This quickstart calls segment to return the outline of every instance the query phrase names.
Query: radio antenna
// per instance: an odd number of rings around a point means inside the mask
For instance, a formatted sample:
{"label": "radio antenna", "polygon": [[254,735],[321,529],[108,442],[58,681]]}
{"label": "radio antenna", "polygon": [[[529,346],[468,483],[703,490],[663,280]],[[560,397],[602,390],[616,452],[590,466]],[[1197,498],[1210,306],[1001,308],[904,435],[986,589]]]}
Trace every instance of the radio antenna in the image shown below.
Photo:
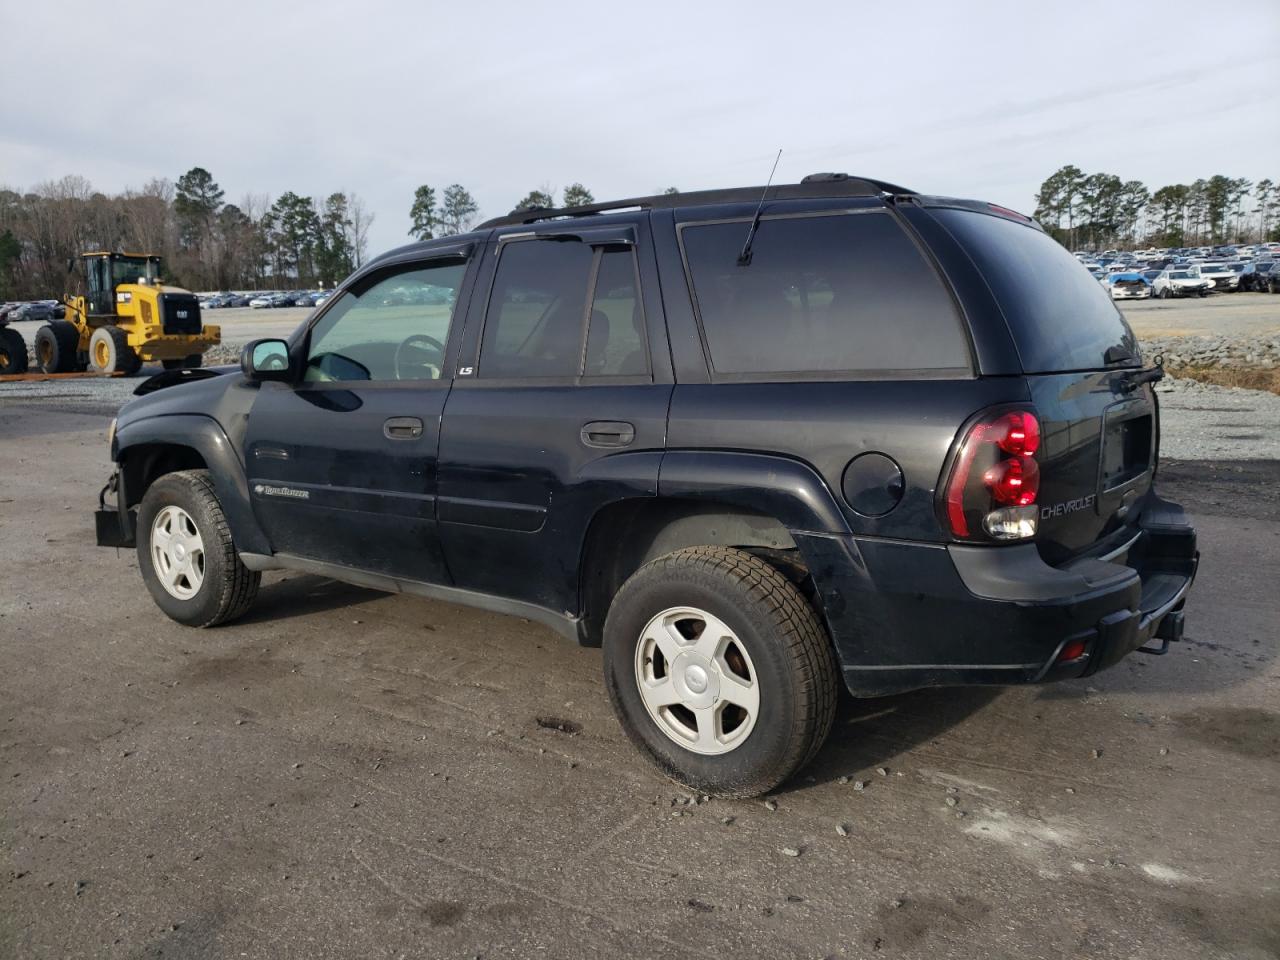
{"label": "radio antenna", "polygon": [[751,264],[752,254],[752,244],[759,225],[763,206],[783,150],[779,149],[750,227],[743,247],[737,259],[737,265],[744,266]]}

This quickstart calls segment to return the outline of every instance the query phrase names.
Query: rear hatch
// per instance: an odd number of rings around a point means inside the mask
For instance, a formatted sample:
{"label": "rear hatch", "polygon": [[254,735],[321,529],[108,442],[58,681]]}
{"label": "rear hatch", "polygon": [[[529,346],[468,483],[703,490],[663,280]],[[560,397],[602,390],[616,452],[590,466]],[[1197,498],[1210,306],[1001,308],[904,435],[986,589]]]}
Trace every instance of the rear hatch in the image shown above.
{"label": "rear hatch", "polygon": [[1105,289],[1056,241],[1032,225],[967,209],[940,208],[930,211],[960,242],[986,280],[1005,317],[1018,352],[1041,430],[1038,534],[1035,539],[1045,560],[1054,565],[1087,553],[1104,554],[1119,548],[1136,534],[1136,524],[1152,485],[1159,437],[1158,405],[1151,384],[1141,382],[1141,361],[1135,336]]}

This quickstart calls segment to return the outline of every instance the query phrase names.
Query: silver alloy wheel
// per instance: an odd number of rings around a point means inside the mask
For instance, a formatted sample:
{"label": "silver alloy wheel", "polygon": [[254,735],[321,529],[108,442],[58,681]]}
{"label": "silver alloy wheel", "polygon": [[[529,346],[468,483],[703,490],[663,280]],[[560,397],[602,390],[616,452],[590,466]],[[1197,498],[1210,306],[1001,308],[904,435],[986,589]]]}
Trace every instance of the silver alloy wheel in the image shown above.
{"label": "silver alloy wheel", "polygon": [[744,645],[727,625],[706,611],[690,607],[675,607],[662,611],[648,622],[636,647],[635,673],[642,702],[659,729],[673,741],[696,754],[723,755],[740,746],[749,737],[760,711],[760,693],[757,673]]}
{"label": "silver alloy wheel", "polygon": [[198,592],[203,582],[205,569],[204,545],[199,531],[189,514],[178,506],[170,505],[161,509],[154,518],[151,530],[151,555],[157,577],[168,593],[180,600],[189,600]]}

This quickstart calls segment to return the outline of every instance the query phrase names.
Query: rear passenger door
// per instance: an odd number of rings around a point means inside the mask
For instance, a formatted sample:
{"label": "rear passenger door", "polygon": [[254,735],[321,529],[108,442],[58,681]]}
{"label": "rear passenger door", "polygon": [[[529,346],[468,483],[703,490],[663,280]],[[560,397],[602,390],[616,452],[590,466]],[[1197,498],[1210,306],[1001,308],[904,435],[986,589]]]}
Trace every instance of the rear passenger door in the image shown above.
{"label": "rear passenger door", "polygon": [[559,613],[578,613],[578,560],[588,521],[600,507],[624,498],[656,495],[672,378],[646,218],[640,215],[582,229],[580,223],[501,235],[487,248],[453,389],[445,408],[440,449],[438,519],[447,562],[457,586],[531,603]]}

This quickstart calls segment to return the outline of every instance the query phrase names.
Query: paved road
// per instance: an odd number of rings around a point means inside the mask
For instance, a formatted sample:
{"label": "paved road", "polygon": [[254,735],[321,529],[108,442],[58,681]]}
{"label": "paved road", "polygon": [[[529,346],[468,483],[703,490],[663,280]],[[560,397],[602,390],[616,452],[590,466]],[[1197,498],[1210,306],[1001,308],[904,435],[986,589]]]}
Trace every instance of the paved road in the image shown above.
{"label": "paved road", "polygon": [[[1169,488],[1200,508],[1204,571],[1191,602],[1189,639],[1166,658],[1133,657],[1098,678],[1043,688],[930,691],[842,706],[833,738],[801,780],[776,795],[776,812],[757,802],[677,803],[685,794],[653,775],[625,741],[602,692],[599,651],[576,648],[530,623],[297,575],[269,574],[256,608],[238,625],[195,632],[164,619],[143,590],[134,554],[93,548],[90,509],[107,470],[103,416],[62,412],[42,401],[8,400],[0,417],[0,802],[3,806],[0,956],[22,958],[125,957],[291,958],[914,957],[1264,958],[1280,953],[1280,700],[1276,584],[1280,576],[1280,505],[1252,494],[1276,488],[1280,464],[1168,465]],[[546,728],[539,721],[572,720],[576,735]]]}

